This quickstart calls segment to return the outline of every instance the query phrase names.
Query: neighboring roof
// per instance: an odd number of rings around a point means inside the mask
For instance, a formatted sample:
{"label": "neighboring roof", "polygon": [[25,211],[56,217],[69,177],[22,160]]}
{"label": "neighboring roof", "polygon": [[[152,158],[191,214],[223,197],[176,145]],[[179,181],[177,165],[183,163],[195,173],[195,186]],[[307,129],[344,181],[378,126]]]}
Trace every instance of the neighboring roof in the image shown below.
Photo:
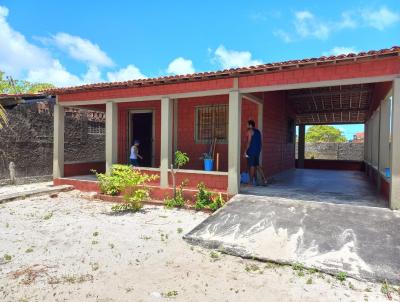
{"label": "neighboring roof", "polygon": [[26,103],[30,101],[40,101],[44,99],[47,99],[52,96],[50,94],[38,93],[30,93],[25,94],[0,94],[0,104],[3,106],[12,106],[23,103]]}
{"label": "neighboring roof", "polygon": [[53,88],[46,91],[49,94],[61,94],[92,90],[106,89],[125,88],[157,85],[193,81],[197,81],[213,79],[235,77],[256,74],[268,73],[300,68],[302,67],[354,62],[360,60],[370,60],[378,58],[396,56],[400,55],[400,46],[393,46],[392,48],[362,52],[355,54],[353,53],[345,55],[345,54],[334,56],[324,56],[317,58],[313,58],[298,60],[293,60],[281,62],[264,64],[255,66],[228,69],[220,71],[197,73],[185,75],[171,76],[134,80],[122,82],[112,82],[92,84],[72,87],[58,88]]}

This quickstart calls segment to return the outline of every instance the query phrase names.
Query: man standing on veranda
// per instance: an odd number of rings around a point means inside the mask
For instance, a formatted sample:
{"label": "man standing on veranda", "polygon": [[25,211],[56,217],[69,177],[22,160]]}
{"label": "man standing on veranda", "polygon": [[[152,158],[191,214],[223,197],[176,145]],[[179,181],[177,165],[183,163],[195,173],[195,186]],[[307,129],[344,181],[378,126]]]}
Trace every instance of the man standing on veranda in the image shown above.
{"label": "man standing on veranda", "polygon": [[246,150],[244,155],[247,159],[249,169],[250,183],[248,184],[252,185],[255,184],[256,171],[259,165],[259,158],[261,150],[262,144],[261,137],[261,133],[256,127],[255,129],[255,124],[254,120],[248,120],[247,139],[247,145]]}

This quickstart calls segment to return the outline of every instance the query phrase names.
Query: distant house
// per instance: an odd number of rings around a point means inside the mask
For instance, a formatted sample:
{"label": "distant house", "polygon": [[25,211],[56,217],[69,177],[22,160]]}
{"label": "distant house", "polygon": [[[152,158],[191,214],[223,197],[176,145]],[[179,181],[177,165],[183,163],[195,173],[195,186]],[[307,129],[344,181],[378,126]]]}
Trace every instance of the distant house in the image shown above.
{"label": "distant house", "polygon": [[355,143],[364,143],[364,132],[357,132],[357,133],[353,135],[353,139],[352,142]]}

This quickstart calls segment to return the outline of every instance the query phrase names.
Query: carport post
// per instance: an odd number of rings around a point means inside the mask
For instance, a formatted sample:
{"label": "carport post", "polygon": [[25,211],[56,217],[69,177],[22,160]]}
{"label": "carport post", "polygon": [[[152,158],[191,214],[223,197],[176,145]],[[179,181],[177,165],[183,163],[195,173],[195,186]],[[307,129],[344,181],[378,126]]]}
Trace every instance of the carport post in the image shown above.
{"label": "carport post", "polygon": [[241,139],[240,135],[241,125],[241,110],[242,96],[238,90],[234,90],[229,92],[229,103],[228,132],[228,193],[232,195],[239,193],[240,183],[240,161]]}
{"label": "carport post", "polygon": [[391,145],[391,173],[390,196],[390,209],[400,209],[400,78],[393,79],[393,91],[392,114],[392,122]]}
{"label": "carport post", "polygon": [[118,112],[117,104],[111,101],[106,103],[106,115],[105,130],[106,134],[105,141],[105,146],[106,172],[108,175],[111,171],[112,165],[117,163],[117,158],[118,143],[117,138],[118,116]]}
{"label": "carport post", "polygon": [[306,125],[303,124],[299,125],[299,129],[298,148],[298,168],[303,169],[304,169],[305,151],[305,126]]}
{"label": "carport post", "polygon": [[161,100],[161,151],[160,158],[161,156],[160,165],[160,187],[164,188],[168,188],[169,185],[168,180],[168,174],[170,166],[172,162],[172,123],[173,101],[169,98],[164,96]]}
{"label": "carport post", "polygon": [[54,119],[53,150],[53,179],[60,178],[64,176],[64,126],[65,122],[64,113],[65,112],[64,107],[56,103],[54,106]]}

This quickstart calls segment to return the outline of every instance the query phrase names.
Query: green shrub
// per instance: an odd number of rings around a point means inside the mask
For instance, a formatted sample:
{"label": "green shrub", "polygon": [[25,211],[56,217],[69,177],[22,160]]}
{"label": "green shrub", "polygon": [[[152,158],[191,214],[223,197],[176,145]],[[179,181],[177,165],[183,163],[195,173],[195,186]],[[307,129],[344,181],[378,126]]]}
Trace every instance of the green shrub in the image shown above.
{"label": "green shrub", "polygon": [[202,182],[197,185],[198,191],[197,195],[196,193],[196,198],[195,209],[199,210],[202,209],[209,209],[213,211],[214,211],[223,206],[225,202],[223,198],[221,193],[217,194],[213,194],[209,191],[207,189],[204,184]]}
{"label": "green shrub", "polygon": [[175,197],[171,198],[166,198],[164,201],[164,203],[165,207],[170,209],[173,208],[177,207],[180,208],[185,206],[185,200],[183,196],[183,188],[185,185],[187,181],[183,181],[177,190],[175,194]]}
{"label": "green shrub", "polygon": [[149,188],[144,185],[150,181],[157,178],[159,176],[142,173],[138,170],[126,165],[121,165],[117,164],[112,166],[110,176],[102,173],[96,173],[97,180],[99,180],[101,192],[108,195],[117,195],[124,191],[124,202],[111,207],[113,211],[139,211],[142,207],[142,201],[149,198]]}

